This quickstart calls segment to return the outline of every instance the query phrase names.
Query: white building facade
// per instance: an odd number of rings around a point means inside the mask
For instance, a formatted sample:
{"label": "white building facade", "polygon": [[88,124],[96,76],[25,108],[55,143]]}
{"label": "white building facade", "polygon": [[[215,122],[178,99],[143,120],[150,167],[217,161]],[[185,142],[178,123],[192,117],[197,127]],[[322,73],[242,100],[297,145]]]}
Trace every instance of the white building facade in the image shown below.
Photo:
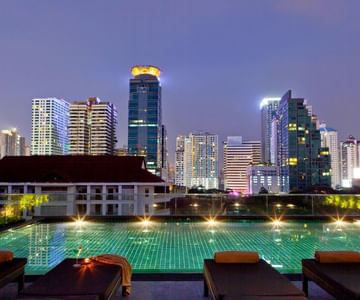
{"label": "white building facade", "polygon": [[0,159],[4,157],[5,156],[15,156],[26,155],[25,138],[19,135],[19,134],[16,129],[17,128],[11,128],[9,129],[1,130],[0,133]]}
{"label": "white building facade", "polygon": [[260,163],[261,159],[261,141],[243,141],[242,136],[229,136],[224,144],[224,188],[230,190],[242,193],[243,194],[249,194],[248,179],[248,174],[247,170],[248,166],[252,164],[256,164]]}
{"label": "white building facade", "polygon": [[189,134],[189,136],[178,136],[177,140],[176,161],[176,173],[175,171],[176,184],[190,188],[202,186],[205,189],[218,189],[219,185],[218,158],[218,137],[217,135],[205,132],[194,132]]}
{"label": "white building facade", "polygon": [[339,145],[338,138],[338,134],[337,130],[333,129],[334,128],[327,127],[325,123],[320,124],[321,143],[321,147],[327,147],[329,150],[331,162],[331,184],[333,188],[341,187],[340,164]]}
{"label": "white building facade", "polygon": [[280,97],[274,97],[272,98],[263,98],[260,104],[261,114],[261,157],[263,162],[271,162],[271,145],[272,123],[273,119],[276,115],[279,103],[281,99]]}
{"label": "white building facade", "polygon": [[185,141],[186,137],[182,135],[178,135],[176,139],[175,163],[175,185],[180,186],[185,186],[185,176],[184,163],[185,145]]}
{"label": "white building facade", "polygon": [[[0,168],[5,171],[17,166],[22,166],[24,174],[17,174],[9,172],[0,174],[0,193],[10,198],[13,193],[16,199],[20,199],[21,194],[42,195],[47,195],[49,200],[34,208],[33,216],[74,216],[78,215],[101,216],[132,216],[152,214],[157,200],[155,193],[156,187],[164,187],[164,183],[159,177],[152,174],[146,170],[143,158],[139,157],[95,156],[56,156],[50,157],[32,156],[28,157],[6,157],[0,161]],[[6,203],[2,195],[0,207]],[[34,173],[28,170],[35,170]],[[37,165],[39,169],[35,171]]]}
{"label": "white building facade", "polygon": [[248,188],[249,194],[258,194],[263,188],[269,193],[279,193],[280,189],[280,182],[279,169],[277,166],[259,165],[252,165],[248,166],[247,170],[248,178]]}
{"label": "white building facade", "polygon": [[75,102],[70,104],[69,133],[69,154],[76,155],[76,154],[89,155],[115,155],[116,136],[117,114],[115,106],[109,102],[102,102],[98,97],[90,97],[87,101],[81,102]]}
{"label": "white building facade", "polygon": [[32,129],[31,152],[32,155],[64,155],[68,153],[68,134],[69,112],[69,103],[62,99],[52,98],[36,98],[32,100]]}
{"label": "white building facade", "polygon": [[340,143],[340,153],[341,175],[341,183],[342,187],[352,187],[352,181],[354,177],[354,171],[359,167],[360,157],[360,145],[359,141],[354,138],[351,134],[346,141]]}

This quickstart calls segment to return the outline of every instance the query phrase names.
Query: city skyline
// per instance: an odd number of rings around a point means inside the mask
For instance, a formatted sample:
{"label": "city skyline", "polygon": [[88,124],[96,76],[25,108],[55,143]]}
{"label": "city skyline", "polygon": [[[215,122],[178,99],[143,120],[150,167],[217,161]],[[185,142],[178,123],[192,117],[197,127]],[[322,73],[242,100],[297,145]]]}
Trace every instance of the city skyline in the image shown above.
{"label": "city skyline", "polygon": [[[294,96],[305,97],[314,107],[320,119],[339,131],[339,142],[351,134],[358,137],[356,112],[360,107],[357,97],[360,93],[360,89],[357,85],[357,71],[359,64],[360,45],[356,37],[360,24],[355,12],[359,10],[360,4],[352,0],[346,5],[333,1],[326,1],[329,13],[322,10],[323,1],[299,3],[290,8],[285,1],[269,1],[266,5],[256,1],[223,4],[220,11],[214,1],[194,3],[186,1],[175,5],[164,5],[159,1],[149,4],[110,1],[104,6],[94,2],[76,3],[66,2],[62,5],[50,4],[44,1],[39,5],[33,5],[32,1],[20,4],[9,0],[1,3],[0,33],[2,37],[2,53],[0,60],[3,70],[0,75],[2,103],[6,102],[14,105],[4,105],[0,111],[0,128],[17,127],[30,142],[31,130],[31,99],[45,97],[62,98],[69,102],[94,96],[113,102],[119,110],[118,148],[127,142],[127,112],[129,69],[134,64],[153,64],[162,68],[163,104],[163,121],[168,131],[169,161],[174,163],[175,139],[177,135],[197,130],[213,132],[219,135],[219,141],[224,141],[226,136],[241,135],[246,139],[260,139],[260,116],[259,103],[263,97],[279,97],[288,89],[294,90]],[[139,16],[135,21],[125,12],[137,9]],[[102,10],[95,21],[87,15]],[[48,22],[54,18],[61,18],[62,22]],[[201,24],[197,20],[198,15],[203,16]],[[153,26],[143,26],[151,20]],[[145,42],[148,46],[145,52],[142,46]],[[159,34],[151,34],[155,27]],[[43,22],[48,23],[44,32]]]}

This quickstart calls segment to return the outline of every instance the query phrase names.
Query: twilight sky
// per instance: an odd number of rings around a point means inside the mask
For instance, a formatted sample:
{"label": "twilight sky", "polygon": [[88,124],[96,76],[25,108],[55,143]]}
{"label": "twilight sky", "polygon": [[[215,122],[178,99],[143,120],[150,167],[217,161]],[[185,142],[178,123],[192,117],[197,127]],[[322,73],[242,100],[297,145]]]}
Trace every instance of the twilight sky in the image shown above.
{"label": "twilight sky", "polygon": [[221,142],[228,135],[241,135],[247,139],[260,139],[259,102],[263,96],[280,96],[292,88],[294,97],[305,97],[313,107],[316,114],[330,126],[338,129],[342,139],[350,133],[359,138],[360,82],[360,0],[316,0],[151,0],[64,0],[60,1],[42,0],[0,0],[0,124],[0,128],[17,127],[30,143],[31,129],[31,99],[35,97],[54,97],[63,98],[70,102],[93,96],[115,103],[119,117],[118,135],[119,145],[127,144],[127,117],[129,68],[135,64],[152,64],[160,67],[163,72],[161,78],[163,89],[163,121],[168,130],[170,159],[172,163],[176,135],[194,130],[203,130],[219,134]]}

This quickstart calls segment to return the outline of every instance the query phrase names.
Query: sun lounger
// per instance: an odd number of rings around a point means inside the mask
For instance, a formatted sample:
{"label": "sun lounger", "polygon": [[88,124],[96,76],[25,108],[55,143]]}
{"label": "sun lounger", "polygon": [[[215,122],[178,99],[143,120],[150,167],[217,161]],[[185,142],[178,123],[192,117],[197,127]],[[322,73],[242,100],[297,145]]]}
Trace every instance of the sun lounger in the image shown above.
{"label": "sun lounger", "polygon": [[22,290],[24,286],[24,271],[27,260],[26,258],[12,258],[14,259],[4,262],[0,263],[0,287],[2,287],[9,283],[13,281],[17,281],[18,283],[18,291]]}
{"label": "sun lounger", "polygon": [[314,281],[318,285],[336,298],[339,299],[360,299],[360,263],[321,263],[313,259],[303,259],[302,262],[303,284],[303,290],[307,296],[308,292],[308,280]]}
{"label": "sun lounger", "polygon": [[261,259],[257,262],[253,263],[220,263],[215,261],[215,259],[204,259],[204,295],[208,296],[210,291],[211,297],[215,300],[238,300],[242,299],[249,300],[261,299],[266,300],[301,300],[306,299],[305,295],[289,281],[286,277],[281,274],[265,261]]}
{"label": "sun lounger", "polygon": [[68,297],[82,297],[91,299],[106,300],[110,299],[116,292],[120,285],[121,279],[121,267],[116,265],[106,264],[94,262],[80,267],[74,267],[76,260],[74,259],[66,259],[53,269],[37,280],[23,291],[20,294],[21,297],[32,297],[36,299],[36,297],[45,297],[59,299],[72,299]]}

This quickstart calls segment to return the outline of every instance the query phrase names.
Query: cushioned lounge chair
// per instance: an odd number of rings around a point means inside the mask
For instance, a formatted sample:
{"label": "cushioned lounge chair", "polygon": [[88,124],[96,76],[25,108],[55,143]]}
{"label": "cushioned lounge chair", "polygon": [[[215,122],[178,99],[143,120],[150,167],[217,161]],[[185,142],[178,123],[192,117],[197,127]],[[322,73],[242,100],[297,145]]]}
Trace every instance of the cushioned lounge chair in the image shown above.
{"label": "cushioned lounge chair", "polygon": [[204,295],[208,296],[210,291],[211,297],[215,300],[253,300],[257,299],[270,300],[302,300],[306,299],[305,295],[289,281],[286,277],[281,274],[265,261],[261,259],[256,263],[218,263],[213,259],[204,259]]}
{"label": "cushioned lounge chair", "polygon": [[71,299],[71,297],[76,297],[86,299],[93,299],[106,300],[111,298],[116,292],[120,285],[121,279],[121,267],[116,265],[104,264],[95,262],[88,265],[84,265],[77,268],[73,266],[76,261],[75,259],[66,259],[53,269],[41,277],[20,293],[20,297],[37,298],[62,299]]}
{"label": "cushioned lounge chair", "polygon": [[303,290],[307,296],[308,294],[308,280],[314,281],[318,285],[336,298],[339,299],[360,299],[360,263],[321,263],[314,259],[303,259],[302,262],[303,284]]}
{"label": "cushioned lounge chair", "polygon": [[24,287],[24,274],[25,266],[27,262],[27,258],[13,258],[12,260],[0,263],[0,288],[13,281],[17,281],[18,283],[18,291],[21,291]]}

